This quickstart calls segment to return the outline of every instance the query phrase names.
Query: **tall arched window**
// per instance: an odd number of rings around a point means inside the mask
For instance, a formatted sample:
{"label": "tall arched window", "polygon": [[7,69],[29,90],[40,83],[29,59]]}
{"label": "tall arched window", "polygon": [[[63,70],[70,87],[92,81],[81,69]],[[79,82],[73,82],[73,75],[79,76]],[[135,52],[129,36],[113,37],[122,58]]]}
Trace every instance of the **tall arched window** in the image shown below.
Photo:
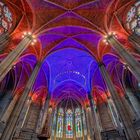
{"label": "tall arched window", "polygon": [[66,138],[73,138],[73,113],[71,109],[68,109],[66,112]]}
{"label": "tall arched window", "polygon": [[57,124],[56,137],[62,138],[63,134],[63,124],[64,116],[64,112],[62,108],[61,107],[58,111],[58,115]]}
{"label": "tall arched window", "polygon": [[132,6],[127,15],[127,25],[128,29],[129,29],[136,34],[140,36],[140,1],[139,1],[135,3],[136,4]]}
{"label": "tall arched window", "polygon": [[0,2],[0,35],[4,33],[5,32],[6,32],[11,28],[12,24],[12,14],[9,9],[4,3]]}
{"label": "tall arched window", "polygon": [[75,111],[75,123],[76,133],[76,137],[82,137],[82,125],[81,116],[81,112],[80,108],[76,108]]}

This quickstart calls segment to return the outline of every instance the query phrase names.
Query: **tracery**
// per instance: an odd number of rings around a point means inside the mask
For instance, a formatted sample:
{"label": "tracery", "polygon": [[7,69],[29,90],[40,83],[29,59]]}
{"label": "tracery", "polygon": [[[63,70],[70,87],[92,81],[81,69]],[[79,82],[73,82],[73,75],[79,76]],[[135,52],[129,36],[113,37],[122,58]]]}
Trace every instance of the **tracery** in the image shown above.
{"label": "tracery", "polygon": [[127,16],[127,25],[128,29],[129,29],[134,33],[140,36],[140,1],[137,1],[131,8],[128,13]]}
{"label": "tracery", "polygon": [[10,11],[10,9],[2,2],[0,2],[0,35],[1,35],[9,30],[10,30],[10,29],[12,26],[13,21],[12,14]]}
{"label": "tracery", "polygon": [[0,139],[5,140],[14,139],[22,139],[30,137],[31,139],[70,140],[94,140],[109,139],[126,140],[127,138],[132,140],[139,139],[140,131],[139,132],[140,112],[140,97],[139,93],[140,89],[140,58],[139,54],[140,50],[140,44],[139,40],[140,34],[140,0],[48,0],[1,0],[0,5],[0,97]]}

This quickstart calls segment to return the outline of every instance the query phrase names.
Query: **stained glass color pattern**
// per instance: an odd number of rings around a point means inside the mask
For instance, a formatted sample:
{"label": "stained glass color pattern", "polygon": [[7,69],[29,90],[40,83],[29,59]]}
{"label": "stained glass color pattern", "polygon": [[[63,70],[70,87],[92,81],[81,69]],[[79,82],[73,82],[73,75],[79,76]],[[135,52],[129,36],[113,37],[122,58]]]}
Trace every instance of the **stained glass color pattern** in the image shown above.
{"label": "stained glass color pattern", "polygon": [[60,108],[58,112],[57,126],[57,131],[56,136],[61,138],[63,135],[63,124],[64,116],[64,112],[62,108]]}
{"label": "stained glass color pattern", "polygon": [[0,35],[4,33],[5,32],[6,32],[11,28],[12,24],[12,14],[9,9],[4,3],[0,2]]}
{"label": "stained glass color pattern", "polygon": [[127,15],[127,25],[128,29],[129,29],[133,32],[138,35],[140,35],[140,1],[137,2],[137,4],[136,2],[134,6],[132,6]]}
{"label": "stained glass color pattern", "polygon": [[66,113],[66,138],[73,138],[73,114],[72,110],[68,109]]}

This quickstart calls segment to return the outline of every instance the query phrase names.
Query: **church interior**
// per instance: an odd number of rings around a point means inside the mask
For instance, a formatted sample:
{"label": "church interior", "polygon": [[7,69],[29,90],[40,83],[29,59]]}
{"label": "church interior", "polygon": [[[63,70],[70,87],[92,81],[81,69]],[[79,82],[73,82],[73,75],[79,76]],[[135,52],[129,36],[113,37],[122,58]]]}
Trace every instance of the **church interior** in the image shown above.
{"label": "church interior", "polygon": [[0,140],[140,140],[140,0],[0,0]]}

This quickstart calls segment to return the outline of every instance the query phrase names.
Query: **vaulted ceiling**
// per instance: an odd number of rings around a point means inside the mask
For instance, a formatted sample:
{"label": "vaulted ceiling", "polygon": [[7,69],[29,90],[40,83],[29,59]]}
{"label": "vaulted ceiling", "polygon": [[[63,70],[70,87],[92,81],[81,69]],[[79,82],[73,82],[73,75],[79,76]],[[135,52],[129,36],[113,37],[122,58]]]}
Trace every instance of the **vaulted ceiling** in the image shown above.
{"label": "vaulted ceiling", "polygon": [[[62,97],[57,97],[61,99],[68,93],[73,88],[73,97],[77,99],[77,88],[83,91],[83,98],[85,92],[94,92],[95,97],[101,95],[106,92],[106,87],[101,76],[97,63],[100,61],[103,61],[111,75],[115,85],[121,89],[121,82],[123,75],[123,62],[112,48],[111,46],[104,44],[103,40],[103,36],[107,33],[111,31],[115,31],[118,35],[118,39],[129,50],[131,50],[134,55],[137,55],[132,46],[127,39],[131,33],[126,27],[126,16],[128,11],[132,5],[136,0],[11,0],[6,0],[6,4],[8,5],[12,12],[14,21],[13,26],[9,32],[11,40],[4,52],[0,57],[1,59],[8,54],[10,50],[16,48],[16,45],[20,42],[23,31],[30,31],[34,33],[38,38],[38,43],[34,46],[29,46],[16,63],[18,64],[23,63],[33,66],[34,62],[38,59],[43,59],[44,64],[41,69],[33,90],[36,94],[35,95],[40,95],[44,98],[44,92],[46,92],[46,86],[50,93],[55,92],[52,94],[54,101],[57,93],[62,93]],[[39,78],[41,78],[43,82],[38,82]],[[66,86],[69,90],[67,93]],[[37,99],[37,96],[33,97]],[[37,90],[41,89],[40,92]]]}

